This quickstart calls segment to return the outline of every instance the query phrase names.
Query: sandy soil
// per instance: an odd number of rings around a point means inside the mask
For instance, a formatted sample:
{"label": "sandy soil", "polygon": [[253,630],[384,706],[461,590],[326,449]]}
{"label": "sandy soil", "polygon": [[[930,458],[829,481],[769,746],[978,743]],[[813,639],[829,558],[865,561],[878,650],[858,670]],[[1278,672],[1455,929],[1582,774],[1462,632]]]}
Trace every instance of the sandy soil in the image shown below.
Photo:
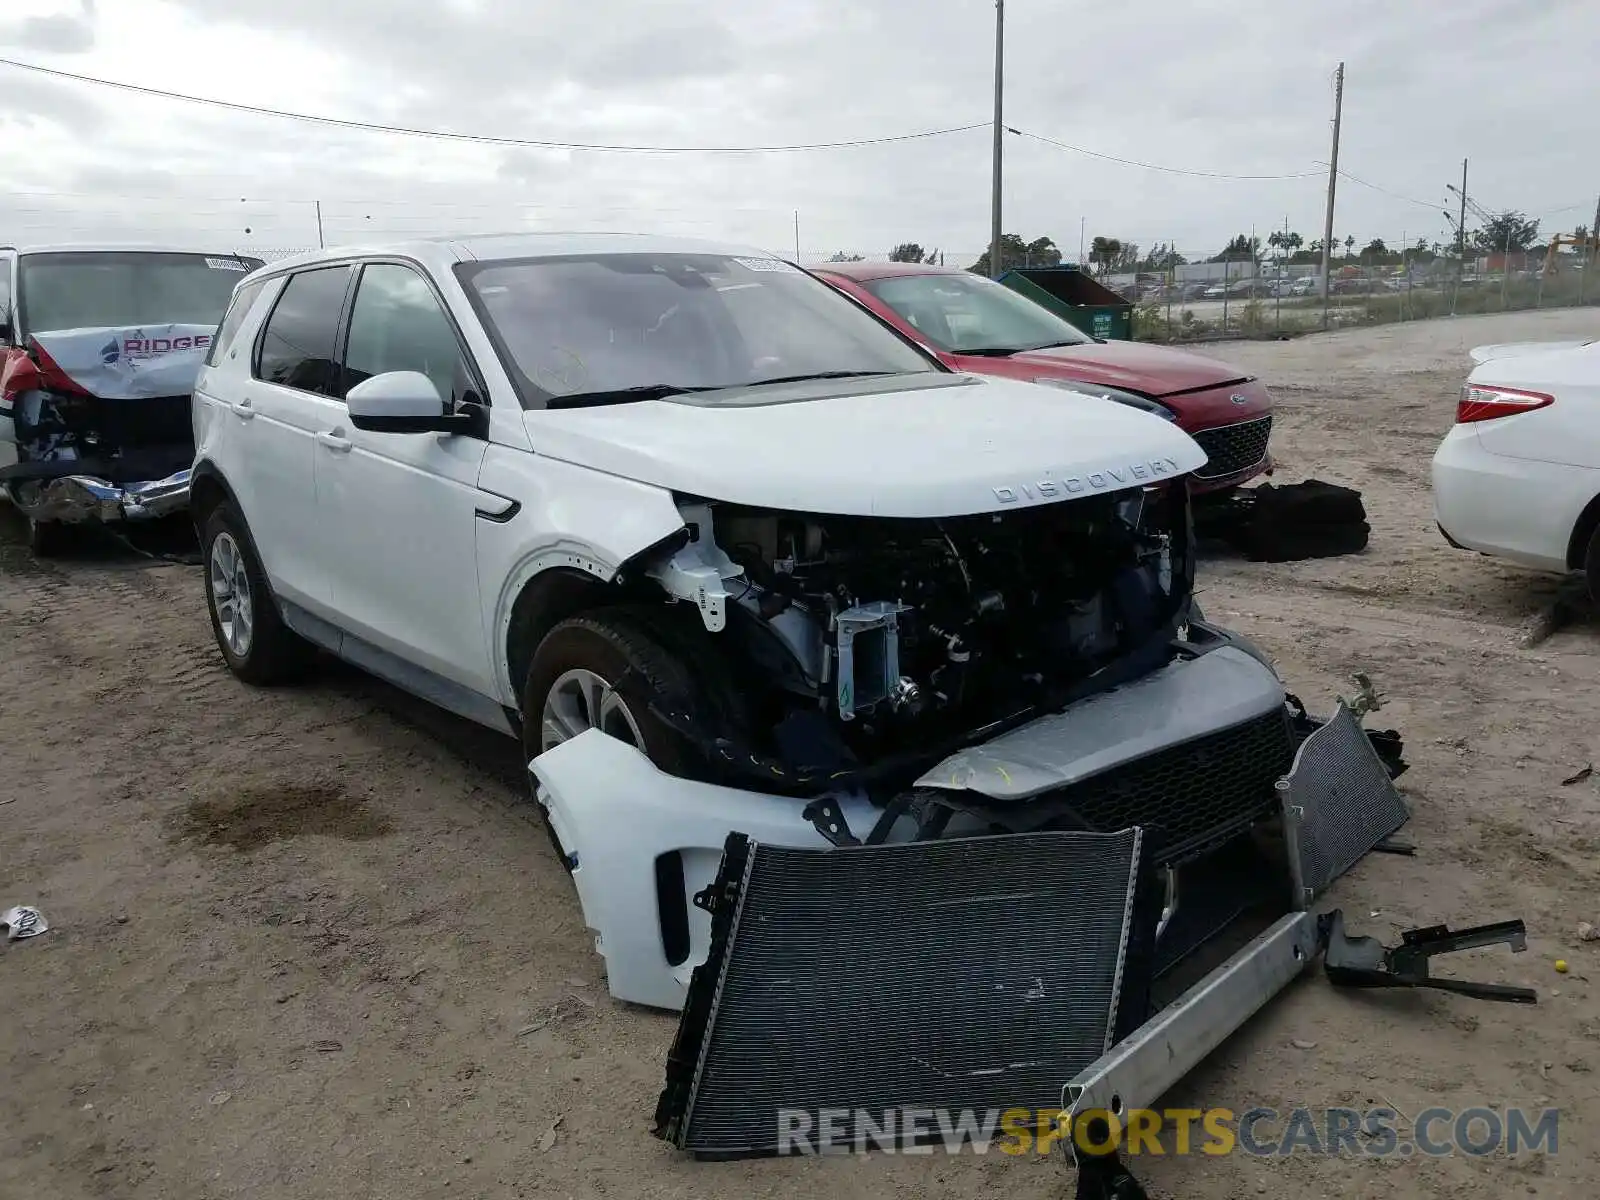
{"label": "sandy soil", "polygon": [[[1069,1194],[1059,1158],[945,1157],[701,1165],[683,1161],[647,1133],[675,1020],[610,1003],[570,886],[524,804],[514,748],[347,671],[296,690],[262,693],[233,682],[213,649],[196,568],[88,551],[68,563],[33,564],[7,524],[0,558],[0,904],[38,903],[54,925],[45,936],[0,947],[0,1197],[257,1198],[594,1196],[1043,1197]],[[1600,755],[1592,719],[1600,704],[1595,627],[1580,622],[1527,649],[1522,638],[1554,593],[1553,584],[1446,547],[1430,521],[1426,472],[1474,343],[1594,334],[1598,317],[1588,311],[1471,318],[1222,348],[1278,389],[1282,480],[1316,476],[1363,489],[1375,531],[1362,557],[1278,566],[1212,561],[1202,577],[1206,611],[1261,641],[1312,708],[1324,711],[1355,670],[1368,670],[1389,701],[1379,720],[1407,736],[1416,859],[1374,855],[1337,887],[1359,930],[1389,938],[1406,925],[1526,918],[1529,953],[1484,952],[1459,969],[1540,989],[1538,1007],[1495,1005],[1442,994],[1351,996],[1308,976],[1184,1083],[1171,1101],[1198,1106],[1389,1104],[1411,1118],[1427,1106],[1560,1106],[1562,1151],[1553,1159],[1268,1160],[1246,1157],[1145,1160],[1139,1168],[1155,1193],[1212,1200],[1260,1193],[1320,1197],[1590,1197],[1600,1192],[1593,1142],[1600,1119],[1600,943],[1579,944],[1576,922],[1600,917],[1600,781],[1560,782]]]}

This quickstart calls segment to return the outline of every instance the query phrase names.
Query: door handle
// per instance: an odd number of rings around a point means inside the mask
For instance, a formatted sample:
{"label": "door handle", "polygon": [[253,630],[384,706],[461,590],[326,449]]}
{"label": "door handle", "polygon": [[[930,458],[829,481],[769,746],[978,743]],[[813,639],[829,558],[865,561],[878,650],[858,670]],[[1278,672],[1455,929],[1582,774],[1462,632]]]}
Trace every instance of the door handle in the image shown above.
{"label": "door handle", "polygon": [[342,432],[337,430],[332,432],[318,432],[315,436],[318,443],[335,452],[342,453],[347,453],[352,449],[353,443],[346,438]]}
{"label": "door handle", "polygon": [[256,414],[251,405],[251,400],[247,397],[236,403],[230,403],[228,406],[235,415],[244,420],[251,420]]}

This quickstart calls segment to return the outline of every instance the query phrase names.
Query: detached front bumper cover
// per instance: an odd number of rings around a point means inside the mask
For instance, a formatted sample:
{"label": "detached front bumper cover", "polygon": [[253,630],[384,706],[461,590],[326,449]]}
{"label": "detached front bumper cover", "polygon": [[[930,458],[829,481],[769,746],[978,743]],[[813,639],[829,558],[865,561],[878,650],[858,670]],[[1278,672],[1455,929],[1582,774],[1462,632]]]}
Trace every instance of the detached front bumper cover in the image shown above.
{"label": "detached front bumper cover", "polygon": [[13,483],[10,489],[11,501],[23,514],[37,521],[71,523],[94,522],[112,523],[160,518],[185,511],[189,505],[191,471],[185,469],[158,480],[118,484],[90,475],[67,475],[45,480],[32,480]]}

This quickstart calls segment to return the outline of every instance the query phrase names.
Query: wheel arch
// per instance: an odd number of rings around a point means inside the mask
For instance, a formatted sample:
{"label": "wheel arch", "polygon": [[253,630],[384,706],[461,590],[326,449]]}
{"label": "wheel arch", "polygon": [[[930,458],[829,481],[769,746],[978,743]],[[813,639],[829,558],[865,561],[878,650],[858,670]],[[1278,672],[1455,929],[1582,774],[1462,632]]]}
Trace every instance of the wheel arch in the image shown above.
{"label": "wheel arch", "polygon": [[191,470],[189,509],[191,520],[198,534],[202,531],[206,520],[219,504],[226,502],[238,509],[237,498],[232,488],[220,470],[209,460],[202,460]]}
{"label": "wheel arch", "polygon": [[1597,529],[1600,529],[1600,494],[1596,494],[1588,503],[1580,514],[1574,526],[1567,549],[1566,561],[1569,569],[1579,569],[1583,567],[1588,546]]}
{"label": "wheel arch", "polygon": [[684,526],[626,559],[614,572],[603,572],[598,564],[580,556],[567,555],[567,562],[556,562],[533,574],[520,588],[510,608],[502,644],[503,664],[512,693],[520,706],[521,694],[535,651],[542,640],[559,622],[588,611],[652,598],[652,586],[642,583],[643,572],[638,568],[662,554],[670,554],[689,540],[689,530]]}

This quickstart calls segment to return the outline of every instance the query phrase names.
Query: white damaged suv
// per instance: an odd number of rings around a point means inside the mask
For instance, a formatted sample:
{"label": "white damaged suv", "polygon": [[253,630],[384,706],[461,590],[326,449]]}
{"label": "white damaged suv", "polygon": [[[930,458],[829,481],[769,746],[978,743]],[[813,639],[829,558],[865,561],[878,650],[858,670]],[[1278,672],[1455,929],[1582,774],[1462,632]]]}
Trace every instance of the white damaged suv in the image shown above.
{"label": "white damaged suv", "polygon": [[1165,867],[1183,871],[1272,813],[1299,734],[1279,679],[1257,650],[1202,622],[1193,607],[1187,475],[1206,461],[1195,441],[1165,420],[1109,400],[1020,382],[955,374],[829,285],[757,249],[622,235],[511,235],[325,251],[271,264],[242,280],[196,386],[192,496],[217,644],[238,677],[266,685],[296,676],[319,647],[452,711],[522,739],[556,844],[575,881],[619,998],[675,1009],[708,942],[709,918],[695,906],[732,828],[776,844],[825,845],[842,829],[1040,828],[1158,829]]}

